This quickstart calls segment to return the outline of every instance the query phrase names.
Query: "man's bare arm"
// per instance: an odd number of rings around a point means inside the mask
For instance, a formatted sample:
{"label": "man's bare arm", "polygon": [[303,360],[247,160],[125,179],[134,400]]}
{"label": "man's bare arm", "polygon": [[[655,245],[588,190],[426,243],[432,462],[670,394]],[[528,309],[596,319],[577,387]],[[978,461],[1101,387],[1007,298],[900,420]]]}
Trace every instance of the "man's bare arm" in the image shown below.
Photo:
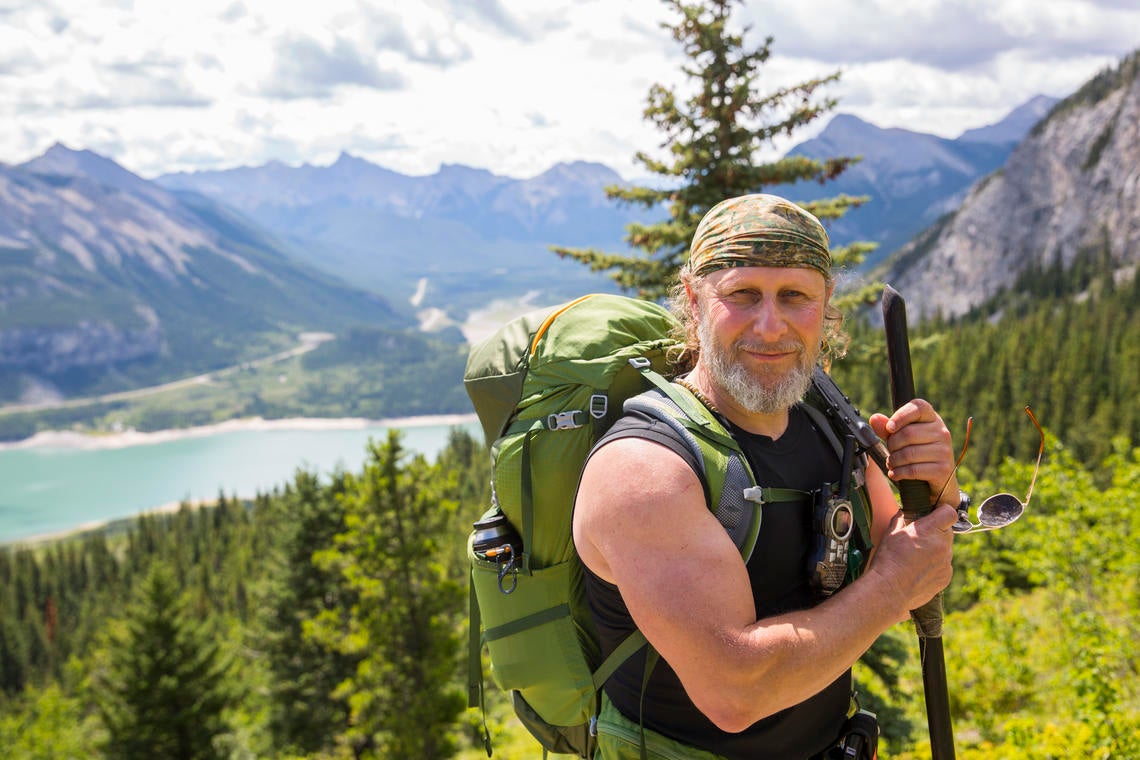
{"label": "man's bare arm", "polygon": [[682,459],[661,445],[638,439],[622,439],[606,445],[593,456],[584,471],[575,510],[574,537],[581,557],[594,573],[618,586],[636,624],[676,672],[696,707],[725,731],[738,731],[771,714],[809,698],[843,674],[885,629],[907,617],[907,611],[941,590],[949,580],[949,542],[935,534],[948,529],[957,515],[949,507],[909,526],[891,520],[874,560],[862,578],[815,608],[757,620],[747,571],[736,547],[708,509],[699,479]]}

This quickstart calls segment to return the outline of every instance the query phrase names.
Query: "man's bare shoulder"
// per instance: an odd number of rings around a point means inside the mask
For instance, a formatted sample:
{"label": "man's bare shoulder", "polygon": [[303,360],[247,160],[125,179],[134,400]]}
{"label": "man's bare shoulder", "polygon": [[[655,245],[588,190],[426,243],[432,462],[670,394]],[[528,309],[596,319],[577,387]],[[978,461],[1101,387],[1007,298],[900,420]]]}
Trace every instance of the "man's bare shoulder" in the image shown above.
{"label": "man's bare shoulder", "polygon": [[692,469],[681,456],[666,446],[644,438],[626,437],[611,441],[594,452],[585,466],[577,502],[594,501],[595,494],[608,499],[616,493],[628,494],[623,502],[655,501],[665,495],[687,490],[694,484],[700,489],[700,483]]}
{"label": "man's bare shoulder", "polygon": [[611,581],[607,558],[637,552],[644,546],[659,546],[669,526],[690,521],[693,513],[704,516],[709,515],[701,482],[690,466],[677,454],[664,445],[640,438],[619,438],[601,447],[590,457],[582,474],[575,503],[574,538],[580,557],[598,575]]}

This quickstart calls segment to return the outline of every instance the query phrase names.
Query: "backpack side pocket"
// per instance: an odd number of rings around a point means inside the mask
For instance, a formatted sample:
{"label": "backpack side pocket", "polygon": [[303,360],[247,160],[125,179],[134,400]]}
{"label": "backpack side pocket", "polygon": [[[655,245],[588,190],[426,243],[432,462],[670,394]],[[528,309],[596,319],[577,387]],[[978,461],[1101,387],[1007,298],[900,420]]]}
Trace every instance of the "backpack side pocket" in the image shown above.
{"label": "backpack side pocket", "polygon": [[596,650],[596,644],[574,619],[568,599],[574,598],[573,588],[582,582],[580,562],[574,560],[500,579],[501,566],[476,555],[469,546],[473,585],[482,623],[481,641],[489,650],[492,679],[503,690],[518,690],[527,702],[552,725],[571,726],[588,721],[594,710],[592,664],[586,654]]}

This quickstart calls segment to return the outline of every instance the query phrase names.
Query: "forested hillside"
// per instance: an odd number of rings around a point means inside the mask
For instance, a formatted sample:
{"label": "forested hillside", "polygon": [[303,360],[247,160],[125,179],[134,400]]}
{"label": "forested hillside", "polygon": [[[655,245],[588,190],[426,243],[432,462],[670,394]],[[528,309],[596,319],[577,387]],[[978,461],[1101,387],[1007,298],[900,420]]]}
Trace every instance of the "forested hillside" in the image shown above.
{"label": "forested hillside", "polygon": [[[10,547],[0,552],[0,741],[15,758],[116,757],[127,739],[152,750],[185,728],[196,750],[169,757],[296,758],[482,757],[478,711],[463,711],[466,532],[487,503],[487,451],[458,431],[435,463],[407,454],[396,438],[374,444],[362,473],[298,473],[293,481],[246,504],[222,497],[216,507],[143,517],[100,533],[40,546]],[[1036,272],[1022,281],[1037,297],[1011,292],[999,296],[1001,315],[927,324],[911,333],[918,390],[942,407],[959,443],[967,415],[976,419],[961,482],[978,498],[1003,490],[1022,498],[1029,488],[1038,436],[1021,409],[1032,403],[1048,434],[1044,463],[1025,517],[1003,532],[958,537],[955,579],[947,595],[945,645],[959,758],[1140,757],[1140,695],[1134,642],[1140,629],[1140,513],[1131,506],[1140,477],[1135,385],[1140,326],[1140,284],[1096,276],[1089,267],[1068,272]],[[883,759],[928,757],[916,641],[909,624],[895,628],[867,655],[857,674],[862,694],[884,721]],[[538,757],[539,751],[491,687],[488,722],[498,758]],[[843,362],[835,372],[865,410],[884,408],[885,381],[870,353]],[[171,710],[162,675],[176,679],[187,710]]]}
{"label": "forested hillside", "polygon": [[[1081,463],[1094,467],[1113,451],[1113,441],[1118,435],[1133,443],[1140,440],[1140,414],[1136,402],[1140,384],[1140,284],[1134,269],[1125,277],[1113,274],[1115,266],[1094,254],[1078,259],[1071,267],[1030,268],[1015,284],[961,318],[929,320],[912,330],[910,335],[917,391],[937,405],[957,438],[963,434],[967,418],[974,417],[976,427],[965,468],[984,470],[1008,454],[1027,460],[1036,450],[1036,434],[1020,412],[1029,403],[1044,424],[1054,430]],[[873,411],[888,408],[888,382],[880,329],[858,321],[854,323],[852,358],[838,363],[833,371],[841,385]]]}
{"label": "forested hillside", "polygon": [[363,472],[322,476],[303,471],[277,491],[244,504],[221,496],[216,506],[143,517],[108,530],[39,547],[11,547],[0,551],[0,738],[6,757],[448,757],[466,741],[458,676],[464,602],[463,536],[485,499],[486,454],[458,431],[435,465],[401,448],[397,435],[373,445]]}

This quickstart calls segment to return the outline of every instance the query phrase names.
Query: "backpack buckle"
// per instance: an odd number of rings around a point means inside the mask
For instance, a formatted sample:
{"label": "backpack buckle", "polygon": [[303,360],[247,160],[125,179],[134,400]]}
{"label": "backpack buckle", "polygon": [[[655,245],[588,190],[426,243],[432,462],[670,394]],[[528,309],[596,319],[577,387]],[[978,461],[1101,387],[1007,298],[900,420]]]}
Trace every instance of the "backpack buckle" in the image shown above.
{"label": "backpack buckle", "polygon": [[563,412],[553,413],[547,416],[547,426],[549,430],[560,430],[580,428],[583,424],[576,420],[576,415],[580,414],[582,410],[572,410]]}
{"label": "backpack buckle", "polygon": [[752,486],[742,490],[743,498],[747,501],[758,504],[762,506],[766,503],[764,492],[765,488],[758,486]]}
{"label": "backpack buckle", "polygon": [[590,397],[589,410],[590,416],[596,419],[603,419],[606,415],[608,411],[608,397],[604,394],[595,394]]}

